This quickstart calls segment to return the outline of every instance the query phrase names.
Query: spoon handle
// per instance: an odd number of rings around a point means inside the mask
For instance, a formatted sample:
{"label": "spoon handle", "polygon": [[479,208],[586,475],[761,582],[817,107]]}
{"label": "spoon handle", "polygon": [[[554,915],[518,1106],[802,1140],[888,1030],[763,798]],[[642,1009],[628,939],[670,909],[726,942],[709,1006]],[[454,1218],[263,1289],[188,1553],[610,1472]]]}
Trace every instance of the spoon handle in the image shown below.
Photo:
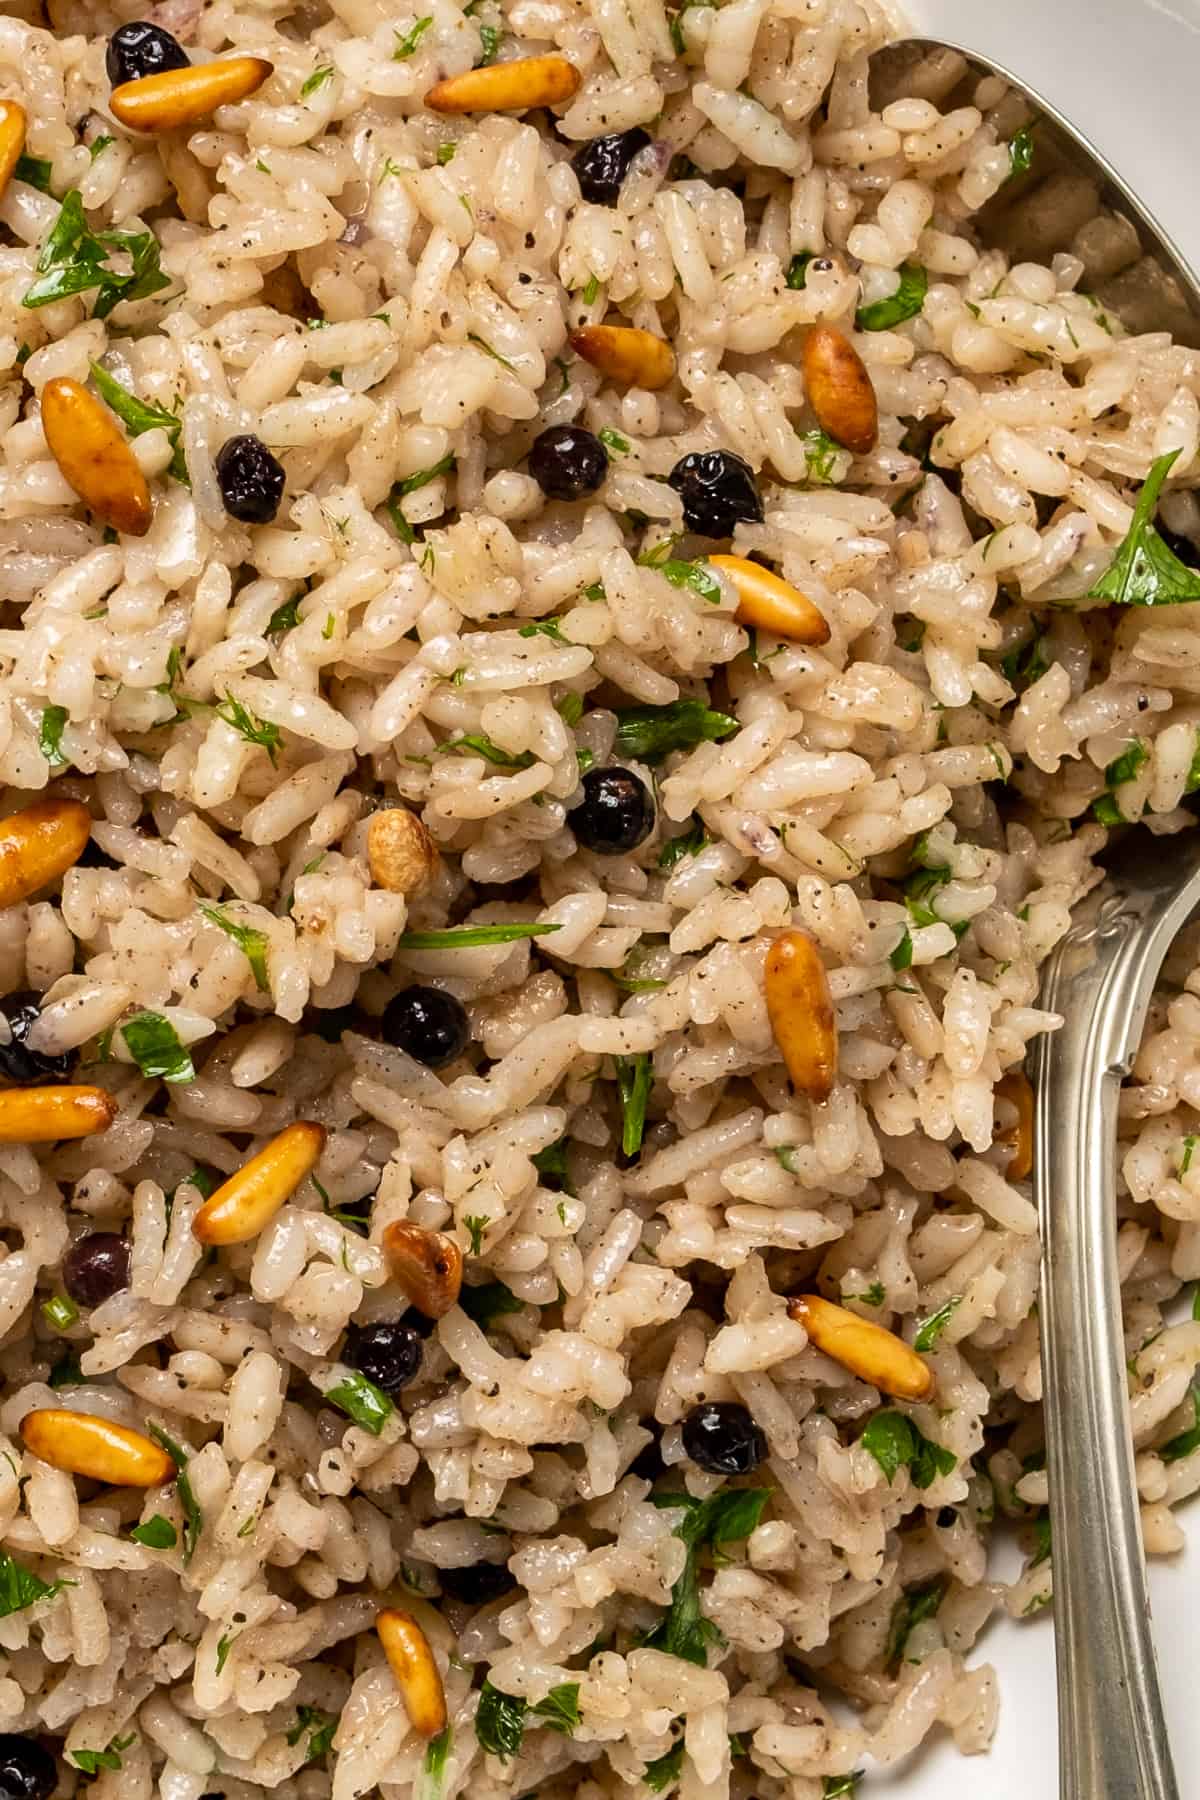
{"label": "spoon handle", "polygon": [[1178,1800],[1151,1633],[1130,1431],[1116,1247],[1115,1145],[1119,1078],[1130,1066],[1162,959],[1190,908],[1159,904],[1156,916],[1144,894],[1104,902],[1094,926],[1072,932],[1046,976],[1043,1003],[1065,1014],[1064,1027],[1041,1041],[1037,1083],[1035,1191],[1044,1234],[1041,1318],[1058,1684],[1061,1800]]}

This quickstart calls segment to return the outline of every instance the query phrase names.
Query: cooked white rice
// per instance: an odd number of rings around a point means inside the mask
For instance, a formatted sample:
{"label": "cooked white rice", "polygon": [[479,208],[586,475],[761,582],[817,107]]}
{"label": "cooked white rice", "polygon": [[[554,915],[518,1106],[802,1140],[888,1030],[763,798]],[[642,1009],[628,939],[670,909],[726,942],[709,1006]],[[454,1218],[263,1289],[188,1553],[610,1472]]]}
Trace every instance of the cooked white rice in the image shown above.
{"label": "cooked white rice", "polygon": [[[1012,1106],[995,1089],[1055,1019],[1037,1007],[1038,967],[1091,887],[1113,816],[1177,832],[1200,770],[1200,627],[1196,611],[1089,606],[1155,458],[1177,450],[1163,517],[1199,542],[1200,360],[1162,335],[1128,336],[1089,292],[1136,248],[1060,196],[1051,260],[1015,263],[978,245],[971,219],[1012,175],[1023,103],[940,56],[873,112],[866,60],[892,30],[875,0],[737,0],[668,13],[660,0],[431,0],[421,16],[378,0],[161,0],[150,12],[200,59],[237,49],[271,60],[269,83],[192,130],[139,139],[109,115],[105,44],[136,0],[11,0],[0,19],[0,93],[28,111],[27,158],[0,203],[0,780],[6,814],[48,789],[90,807],[92,850],[56,887],[0,915],[1,989],[40,997],[35,1050],[70,1054],[120,1105],[109,1131],[53,1148],[0,1144],[0,1525],[5,1556],[57,1589],[0,1622],[0,1728],[53,1743],[62,1786],[106,1800],[452,1796],[681,1793],[682,1800],[819,1800],[944,1727],[967,1753],[987,1748],[999,1704],[993,1671],[972,1652],[992,1613],[1033,1614],[1049,1599],[1036,1302],[1038,1242],[1028,1183],[1010,1181]],[[1181,942],[1123,1102],[1120,1223],[1138,1472],[1149,1549],[1178,1548],[1174,1506],[1200,1485],[1200,1455],[1182,1452],[1200,1323],[1164,1324],[1164,1309],[1200,1267],[1200,964]],[[727,581],[717,603],[639,559],[684,525],[668,473],[684,454],[720,446],[751,464],[766,512],[720,548],[763,560],[817,603],[833,634],[819,649],[744,631]],[[449,1311],[378,1436],[328,1403],[346,1327],[401,1315],[380,1240],[399,1218],[453,1233],[500,1313]],[[94,365],[183,425],[136,437],[155,508],[148,535],[113,539],[75,499],[42,437],[39,390]],[[698,1563],[707,1667],[665,1649],[693,1568],[662,1494],[729,1492],[684,1455],[680,1423],[700,1400],[741,1401],[767,1436],[761,1522]],[[571,833],[582,764],[613,760],[618,708],[700,697],[737,718],[738,735],[636,766],[657,787],[656,831],[632,856],[594,856]],[[22,1450],[24,1414],[55,1404],[166,1432],[190,1454],[186,1484],[98,1491]],[[207,1254],[193,1236],[196,1167],[226,1175],[298,1116],[329,1129],[323,1160],[257,1242]],[[153,232],[170,285],[97,321],[93,293],[25,308],[40,249],[73,188],[94,231]],[[817,940],[838,1012],[841,1078],[821,1105],[792,1093],[764,1010],[763,958],[789,925]],[[812,1288],[913,1341],[921,1321],[937,1386],[929,1404],[890,1402],[810,1344],[783,1297]],[[480,62],[558,50],[585,79],[556,115],[437,117],[422,105],[432,82]],[[815,322],[851,331],[880,401],[879,446],[860,458],[814,436],[799,348]],[[389,1601],[419,1618],[442,1668],[451,1724],[433,1756],[414,1733],[372,1624]],[[386,1002],[417,980],[467,1003],[473,1046],[440,1075],[379,1040]],[[662,392],[611,387],[567,346],[568,330],[608,319],[669,339],[679,374]],[[609,478],[589,503],[549,504],[524,467],[535,434],[574,420],[609,435]],[[131,1239],[132,1285],[60,1329],[47,1315],[68,1243],[99,1228]],[[223,510],[214,453],[252,431],[282,459],[288,490],[274,525],[239,526]],[[399,803],[417,811],[441,853],[434,881],[409,898],[371,884],[370,815]],[[569,157],[583,139],[639,126],[653,135],[613,207],[584,203]],[[157,1012],[193,1054],[192,1081],[143,1076],[119,1027],[136,1010]],[[499,921],[555,924],[553,936],[446,952],[397,946],[403,932]],[[878,1414],[906,1415],[942,1457],[888,1470],[859,1438]],[[653,1060],[645,1144],[625,1159],[614,1055]],[[928,271],[924,309],[891,329],[853,331],[855,307],[892,295],[903,263]],[[479,1608],[444,1593],[438,1571],[505,1563],[515,1585]],[[475,1724],[485,1677],[527,1727],[507,1759]],[[1002,1521],[1022,1529],[1029,1566],[1011,1586],[988,1577],[988,1541]],[[265,985],[200,902],[265,938]],[[155,1550],[129,1532],[161,1515],[177,1541]],[[496,756],[441,753],[459,737],[489,740]],[[565,1139],[565,1177],[533,1164]],[[191,485],[168,474],[177,436]],[[185,1559],[185,1501],[201,1523]]]}

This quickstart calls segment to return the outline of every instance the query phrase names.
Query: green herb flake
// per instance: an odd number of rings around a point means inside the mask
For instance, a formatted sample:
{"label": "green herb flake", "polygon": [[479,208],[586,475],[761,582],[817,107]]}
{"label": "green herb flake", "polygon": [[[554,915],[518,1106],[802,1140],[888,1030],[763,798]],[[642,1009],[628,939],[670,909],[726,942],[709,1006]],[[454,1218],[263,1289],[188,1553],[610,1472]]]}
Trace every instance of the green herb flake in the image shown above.
{"label": "green herb flake", "polygon": [[857,1770],[851,1773],[840,1776],[830,1776],[825,1778],[822,1793],[822,1800],[851,1800],[857,1791],[857,1785],[864,1771]]}
{"label": "green herb flake", "polygon": [[646,1645],[705,1667],[709,1645],[721,1646],[725,1640],[716,1626],[702,1614],[698,1576],[698,1552],[704,1547],[744,1539],[757,1527],[772,1493],[768,1488],[751,1489],[722,1489],[700,1502],[683,1493],[650,1494],[651,1503],[662,1508],[682,1508],[684,1516],[673,1532],[688,1547],[684,1569],[673,1585],[670,1608],[664,1620],[645,1638]]}
{"label": "green herb flake", "polygon": [[[1199,1136],[1192,1134],[1187,1134],[1182,1141],[1182,1152],[1178,1171],[1180,1175],[1186,1174],[1191,1166],[1196,1145],[1200,1140]],[[1200,1287],[1196,1291],[1200,1297]]]}
{"label": "green herb flake", "polygon": [[143,401],[127,389],[99,364],[94,362],[89,365],[92,379],[102,398],[135,438],[152,429],[161,428],[167,433],[173,455],[167,472],[183,485],[191,486],[180,440],[184,421],[175,413]]}
{"label": "green herb flake", "polygon": [[927,1352],[934,1349],[953,1314],[961,1304],[963,1296],[953,1296],[934,1312],[918,1323],[913,1346],[917,1352]]}
{"label": "green herb flake", "polygon": [[617,454],[624,455],[630,453],[632,447],[628,439],[615,430],[609,427],[602,427],[597,435],[607,448]]}
{"label": "green herb flake", "polygon": [[529,1706],[529,1716],[544,1726],[564,1736],[571,1736],[582,1720],[578,1703],[580,1684],[576,1682],[561,1684],[551,1688],[545,1697]]}
{"label": "green herb flake", "polygon": [[330,612],[327,615],[321,634],[323,640],[327,641],[331,640],[334,635],[336,624],[336,618],[334,613]]}
{"label": "green herb flake", "polygon": [[445,166],[454,158],[458,146],[455,142],[447,141],[438,145],[436,156],[438,166]]}
{"label": "green herb flake", "polygon": [[524,1735],[526,1703],[523,1699],[505,1694],[485,1678],[474,1723],[477,1739],[485,1752],[506,1761],[519,1752]]}
{"label": "green herb flake", "polygon": [[267,968],[267,956],[269,941],[266,933],[259,929],[239,924],[218,906],[200,903],[199,910],[206,919],[232,939],[244,953],[253,973],[257,990],[264,994],[270,992]]}
{"label": "green herb flake", "polygon": [[464,1225],[469,1235],[470,1241],[470,1254],[474,1256],[480,1256],[483,1237],[491,1221],[490,1217],[482,1215],[467,1215],[464,1219]]}
{"label": "green herb flake", "polygon": [[460,1291],[459,1304],[466,1313],[485,1333],[497,1318],[521,1312],[524,1305],[502,1281],[494,1281],[477,1286],[463,1286]]}
{"label": "green herb flake", "polygon": [[298,592],[278,607],[271,615],[266,628],[266,635],[271,636],[279,636],[295,628],[300,622],[299,607],[304,595]]}
{"label": "green herb flake", "polygon": [[860,308],[856,314],[855,323],[859,330],[869,332],[891,329],[922,312],[928,288],[928,274],[921,265],[906,262],[901,268],[899,287],[893,295]]}
{"label": "green herb flake", "polygon": [[175,1526],[161,1514],[156,1514],[144,1523],[135,1526],[131,1531],[130,1535],[133,1540],[146,1547],[156,1549],[166,1549],[173,1548],[179,1539]]}
{"label": "green herb flake", "polygon": [[937,1477],[950,1473],[957,1465],[957,1460],[951,1452],[925,1437],[910,1418],[893,1410],[877,1413],[868,1423],[858,1441],[874,1458],[890,1483],[901,1467],[909,1467],[914,1485],[923,1490],[929,1487]]}
{"label": "green herb flake", "polygon": [[221,1674],[233,1642],[238,1634],[232,1633],[222,1635],[218,1641],[215,1664],[217,1674]]}
{"label": "green herb flake", "polygon": [[785,277],[787,288],[794,290],[802,290],[806,288],[808,271],[809,266],[815,258],[816,252],[802,251],[791,259]]}
{"label": "green herb flake", "polygon": [[84,1378],[78,1356],[72,1349],[68,1348],[53,1366],[49,1374],[48,1385],[54,1390],[83,1384]]}
{"label": "green herb flake", "polygon": [[42,1600],[53,1598],[67,1587],[78,1586],[76,1582],[64,1579],[46,1583],[32,1571],[16,1561],[4,1551],[0,1549],[0,1619],[31,1606]]}
{"label": "green herb flake", "polygon": [[653,1083],[653,1067],[649,1052],[641,1052],[629,1057],[617,1056],[614,1061],[622,1111],[622,1150],[626,1156],[635,1156],[640,1150],[644,1136],[647,1104]]}
{"label": "green herb flake", "polygon": [[1092,804],[1092,814],[1096,821],[1107,827],[1112,828],[1126,822],[1113,796],[1107,793],[1098,797]]}
{"label": "green herb flake", "polygon": [[66,1294],[55,1294],[43,1302],[40,1309],[48,1324],[57,1331],[66,1331],[77,1322],[80,1316],[78,1307]]}
{"label": "green herb flake", "polygon": [[1047,641],[1042,635],[1036,635],[1033,639],[1009,651],[1000,661],[1001,672],[1017,692],[1023,692],[1041,678],[1051,666],[1046,657]]}
{"label": "green herb flake", "polygon": [[302,1704],[297,1707],[297,1723],[286,1735],[286,1742],[292,1746],[297,1744],[306,1731],[310,1734],[306,1748],[306,1761],[314,1761],[329,1752],[338,1723],[339,1715],[328,1713],[318,1708]]}
{"label": "green herb flake", "polygon": [[903,1661],[908,1641],[914,1628],[925,1620],[935,1616],[945,1595],[947,1585],[944,1578],[940,1577],[931,1582],[901,1595],[894,1607],[885,1657],[885,1666],[893,1668]]}
{"label": "green herb flake", "polygon": [[401,499],[420,490],[437,479],[454,471],[456,467],[456,456],[452,453],[448,453],[436,463],[399,480],[392,488],[388,503],[389,509]]}
{"label": "green herb flake", "polygon": [[841,446],[822,429],[813,429],[800,434],[805,453],[807,484],[814,486],[832,485],[836,478],[835,467],[837,458],[842,452]]}
{"label": "green herb flake", "polygon": [[[70,296],[96,290],[93,317],[106,319],[120,302],[146,299],[170,285],[170,278],[161,272],[159,243],[152,233],[111,230],[93,234],[88,228],[80,192],[72,188],[64,198],[58,216],[42,248],[36,267],[37,278],[22,298],[22,306],[32,310]],[[108,267],[108,258],[114,250],[128,254],[133,268],[120,275]]]}
{"label": "green herb flake", "polygon": [[495,59],[502,37],[501,30],[495,26],[484,23],[479,26],[480,35],[481,55],[474,67],[482,67],[490,65]]}
{"label": "green herb flake", "polygon": [[1035,147],[1032,128],[1027,126],[1022,128],[1015,133],[1008,146],[1010,171],[1009,179],[1028,172],[1033,163]]}
{"label": "green herb flake", "polygon": [[598,296],[601,285],[600,278],[593,272],[582,292],[581,298],[584,305],[589,307],[594,304]]}
{"label": "green herb flake", "polygon": [[1136,503],[1132,524],[1108,569],[1087,596],[1116,604],[1150,606],[1200,601],[1200,572],[1189,568],[1173,553],[1154,527],[1153,520],[1163,485],[1180,453],[1177,449],[1155,460]]}
{"label": "green herb flake", "polygon": [[670,1751],[646,1764],[641,1780],[652,1792],[661,1793],[678,1783],[681,1776],[684,1751],[684,1745],[681,1739]]}
{"label": "green herb flake", "polygon": [[300,98],[306,99],[323,87],[335,74],[334,65],[319,65],[306,79],[300,89]]}
{"label": "green herb flake", "polygon": [[71,760],[62,749],[61,740],[68,718],[67,708],[57,705],[50,705],[43,710],[39,728],[39,748],[51,768],[64,766]]}
{"label": "green herb flake", "polygon": [[515,365],[479,335],[473,332],[467,332],[467,339],[481,349],[490,357],[515,374]]}
{"label": "green herb flake", "polygon": [[562,928],[560,923],[509,922],[474,926],[451,927],[444,930],[405,932],[397,940],[397,949],[424,950],[447,950],[508,943],[556,932]]}
{"label": "green herb flake", "polygon": [[561,621],[554,616],[528,622],[519,627],[518,634],[523,640],[543,635],[556,643],[568,643],[561,629]]}
{"label": "green herb flake", "polygon": [[432,15],[418,18],[409,32],[403,35],[394,31],[395,45],[392,54],[392,60],[399,61],[406,60],[415,54],[421,39],[434,23]]}
{"label": "green herb flake", "polygon": [[568,727],[573,729],[578,725],[583,715],[584,705],[583,696],[576,691],[568,690],[555,703],[555,709]]}
{"label": "green herb flake", "polygon": [[904,972],[912,966],[914,946],[911,931],[906,927],[899,942],[889,954],[889,961],[892,968],[897,972]]}
{"label": "green herb flake", "polygon": [[[13,171],[13,177],[48,195],[51,194],[52,163],[48,160],[36,158],[22,154],[18,158]],[[114,141],[110,138],[104,142]]]}
{"label": "green herb flake", "polygon": [[699,853],[713,841],[708,835],[699,816],[693,813],[691,829],[685,834],[668,839],[663,845],[658,858],[658,867],[665,871],[672,871],[682,859]]}
{"label": "green herb flake", "polygon": [[1157,1453],[1164,1463],[1172,1463],[1191,1455],[1200,1445],[1200,1386],[1194,1383],[1188,1393],[1192,1408],[1192,1424],[1181,1433],[1160,1448]]}
{"label": "green herb flake", "polygon": [[1108,786],[1112,788],[1134,779],[1150,757],[1150,747],[1144,740],[1134,739],[1119,756],[1109,763],[1105,769],[1105,780]]}
{"label": "green herb flake", "polygon": [[736,717],[710,708],[701,700],[685,699],[661,706],[644,706],[617,710],[616,748],[621,755],[655,762],[673,751],[689,749],[703,742],[721,741],[739,730],[741,725]]}
{"label": "green herb flake", "polygon": [[99,1750],[82,1748],[69,1753],[70,1760],[86,1774],[96,1776],[102,1769],[116,1771],[121,1769],[123,1765],[121,1753],[136,1741],[136,1733],[131,1733],[124,1738],[114,1737],[105,1749]]}
{"label": "green herb flake", "polygon": [[162,1015],[152,1011],[140,1011],[118,1026],[129,1052],[145,1077],[160,1077],[170,1084],[187,1083],[195,1080],[195,1069],[189,1053],[171,1023]]}
{"label": "green herb flake", "polygon": [[846,1293],[843,1289],[842,1296],[843,1300],[857,1302],[875,1308],[881,1307],[884,1303],[886,1291],[882,1282],[874,1281],[863,1291],[856,1293]]}
{"label": "green herb flake", "polygon": [[380,1436],[394,1408],[391,1400],[377,1385],[356,1371],[348,1371],[343,1379],[325,1392],[325,1398],[374,1436]]}
{"label": "green herb flake", "polygon": [[262,720],[235,698],[227,693],[221,706],[216,707],[216,716],[236,731],[249,742],[258,745],[266,750],[272,765],[276,765],[281,741],[280,727],[276,724]]}
{"label": "green herb flake", "polygon": [[154,1421],[147,1421],[147,1430],[152,1439],[162,1447],[172,1459],[176,1468],[176,1487],[184,1513],[183,1556],[185,1564],[190,1562],[203,1527],[203,1517],[186,1471],[189,1454]]}
{"label": "green herb flake", "polygon": [[637,557],[639,566],[652,568],[677,588],[690,588],[709,604],[721,604],[722,592],[718,578],[703,560],[690,561],[671,557],[670,552],[675,540],[668,538]]}

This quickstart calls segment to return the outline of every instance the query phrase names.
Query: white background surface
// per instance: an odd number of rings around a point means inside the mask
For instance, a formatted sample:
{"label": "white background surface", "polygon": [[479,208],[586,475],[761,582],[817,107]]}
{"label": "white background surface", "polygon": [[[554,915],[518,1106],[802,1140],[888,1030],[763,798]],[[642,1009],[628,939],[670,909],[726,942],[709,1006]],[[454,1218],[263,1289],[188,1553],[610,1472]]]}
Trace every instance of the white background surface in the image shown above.
{"label": "white background surface", "polygon": [[[1003,64],[1054,103],[1110,160],[1162,224],[1194,268],[1200,271],[1200,0],[898,0],[916,31],[952,39]],[[971,1661],[993,1661],[1001,1676],[1001,1717],[991,1755],[963,1760],[945,1738],[895,1771],[867,1769],[859,1800],[1058,1800],[1054,1655],[1051,1622],[1044,1616],[1025,1622],[990,1625]],[[1151,1594],[1164,1693],[1181,1793],[1187,1800],[1200,1800],[1200,1714],[1194,1673],[1200,1638],[1200,1546],[1199,1542],[1183,1557],[1151,1567]],[[1184,1509],[1184,1523],[1200,1541],[1200,1497]],[[1080,1800],[1140,1800],[1134,1795],[1096,1796]]]}

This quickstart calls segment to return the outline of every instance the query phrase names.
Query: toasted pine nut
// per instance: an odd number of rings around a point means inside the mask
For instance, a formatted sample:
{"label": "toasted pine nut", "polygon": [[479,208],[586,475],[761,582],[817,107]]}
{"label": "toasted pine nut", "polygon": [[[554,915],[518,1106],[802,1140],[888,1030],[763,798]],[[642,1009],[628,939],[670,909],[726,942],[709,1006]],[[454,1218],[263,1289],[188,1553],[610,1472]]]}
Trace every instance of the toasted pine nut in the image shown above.
{"label": "toasted pine nut", "polygon": [[110,410],[76,379],[58,376],[47,383],[41,392],[41,421],[47,444],[66,481],[92,511],[123,534],[144,536],[152,522],[152,506],[146,478]]}
{"label": "toasted pine nut", "polygon": [[456,1242],[447,1235],[425,1229],[407,1220],[399,1220],[390,1225],[384,1233],[383,1247],[392,1275],[410,1303],[425,1316],[432,1319],[440,1318],[456,1304],[461,1289],[463,1264],[462,1253]]}
{"label": "toasted pine nut", "polygon": [[99,1416],[64,1409],[48,1408],[28,1412],[19,1425],[22,1439],[29,1450],[54,1468],[115,1486],[150,1487],[172,1480],[176,1468],[169,1454],[143,1434]]}
{"label": "toasted pine nut", "polygon": [[368,825],[367,850],[372,877],[377,886],[401,894],[413,893],[424,885],[436,869],[438,857],[432,838],[420,819],[405,807],[392,807],[373,813]]}
{"label": "toasted pine nut", "polygon": [[764,983],[767,1009],[772,1030],[794,1086],[816,1102],[827,1099],[837,1078],[838,1044],[836,1020],[826,972],[813,940],[800,930],[789,930],[775,940],[766,958]]}
{"label": "toasted pine nut", "polygon": [[579,70],[562,55],[550,54],[507,61],[470,70],[436,83],[425,96],[425,104],[436,112],[447,114],[478,112],[522,111],[556,104],[570,99],[579,88],[582,78]]}
{"label": "toasted pine nut", "polygon": [[86,807],[76,800],[52,798],[36,802],[0,821],[0,907],[8,907],[28,897],[63,874],[78,861],[88,841],[91,821]]}
{"label": "toasted pine nut", "polygon": [[830,638],[830,627],[823,614],[804,594],[758,563],[734,555],[714,554],[707,560],[728,576],[738,595],[737,620],[744,625],[761,628],[798,642],[811,645],[825,644]]}
{"label": "toasted pine nut", "polygon": [[927,1363],[896,1334],[818,1296],[805,1293],[788,1299],[788,1316],[804,1326],[816,1347],[865,1381],[888,1394],[911,1401],[925,1400],[933,1390],[934,1377]]}
{"label": "toasted pine nut", "polygon": [[1031,1173],[1033,1161],[1034,1093],[1028,1078],[1022,1070],[1014,1069],[1005,1074],[996,1087],[997,1097],[1005,1100],[1015,1107],[1017,1116],[1015,1124],[997,1137],[997,1142],[1011,1145],[1013,1153],[1006,1168],[1007,1179],[1014,1181],[1024,1180]]}
{"label": "toasted pine nut", "polygon": [[207,118],[220,106],[236,103],[256,92],[273,72],[273,64],[256,56],[235,56],[163,71],[121,84],[110,94],[109,105],[114,116],[127,128],[150,132],[176,130]]}
{"label": "toasted pine nut", "polygon": [[101,1087],[89,1085],[63,1085],[55,1086],[16,1087],[0,1090],[0,1142],[35,1143],[81,1138],[107,1129],[116,1115],[117,1107],[113,1097]]}
{"label": "toasted pine nut", "polygon": [[0,197],[4,194],[24,147],[27,125],[27,116],[24,109],[18,102],[11,100],[0,100]]}
{"label": "toasted pine nut", "polygon": [[224,1245],[245,1242],[258,1236],[319,1160],[326,1138],[325,1129],[314,1121],[302,1120],[290,1125],[221,1185],[201,1207],[193,1219],[192,1231],[201,1244]]}
{"label": "toasted pine nut", "polygon": [[376,1630],[414,1730],[419,1736],[429,1739],[440,1734],[448,1721],[442,1677],[428,1640],[411,1613],[388,1607],[377,1614]]}
{"label": "toasted pine nut", "polygon": [[873,449],[878,437],[878,409],[876,395],[864,362],[843,333],[832,327],[818,324],[807,335],[802,350],[802,365],[807,397],[821,427],[836,441],[860,456]]}
{"label": "toasted pine nut", "polygon": [[577,354],[615,382],[648,390],[660,389],[669,383],[675,372],[675,357],[670,345],[653,334],[641,328],[601,325],[584,325],[570,334],[569,342]]}

